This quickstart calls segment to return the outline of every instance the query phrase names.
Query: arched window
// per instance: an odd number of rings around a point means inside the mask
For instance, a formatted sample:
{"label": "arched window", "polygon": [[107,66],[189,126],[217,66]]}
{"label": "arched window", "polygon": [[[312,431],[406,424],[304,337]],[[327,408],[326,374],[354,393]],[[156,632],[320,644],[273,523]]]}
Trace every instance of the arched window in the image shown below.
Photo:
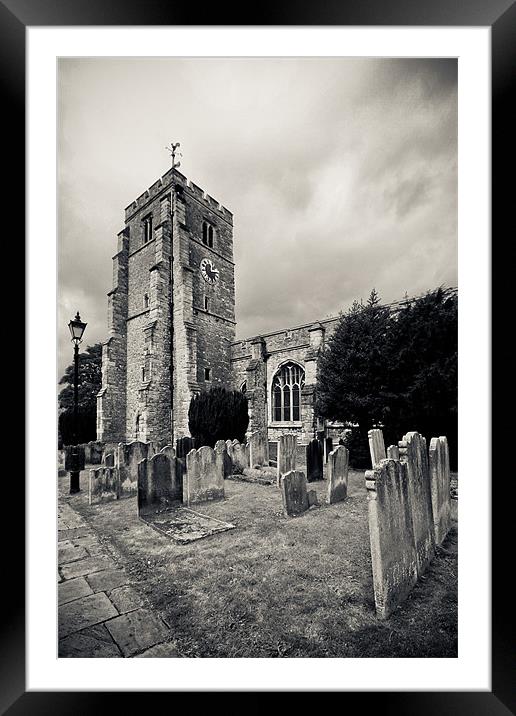
{"label": "arched window", "polygon": [[299,365],[292,363],[287,363],[281,367],[274,377],[272,384],[272,418],[274,422],[291,421],[300,421],[300,406],[301,390],[304,384],[304,371]]}
{"label": "arched window", "polygon": [[207,221],[203,221],[202,226],[202,242],[211,248],[213,248],[214,244],[215,231],[213,226],[209,223]]}

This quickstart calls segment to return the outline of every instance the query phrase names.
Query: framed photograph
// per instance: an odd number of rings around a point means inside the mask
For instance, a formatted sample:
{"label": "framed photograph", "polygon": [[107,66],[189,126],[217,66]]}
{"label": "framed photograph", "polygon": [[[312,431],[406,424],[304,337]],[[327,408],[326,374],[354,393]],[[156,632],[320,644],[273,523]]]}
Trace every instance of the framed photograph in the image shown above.
{"label": "framed photograph", "polygon": [[[9,146],[26,146],[27,322],[26,567],[21,540],[14,540],[2,673],[2,708],[9,713],[97,707],[106,691],[335,691],[387,702],[402,713],[509,713],[514,707],[506,610],[496,606],[504,568],[494,557],[502,547],[503,504],[491,535],[491,453],[490,396],[491,211],[500,231],[510,203],[507,186],[496,180],[508,153],[493,140],[511,136],[505,105],[514,58],[514,6],[508,1],[457,8],[446,2],[406,6],[370,2],[357,8],[263,9],[252,21],[211,9],[200,26],[189,9],[164,10],[159,3],[55,4],[4,0],[1,9]],[[16,190],[8,217],[18,235],[23,192]],[[23,174],[19,156],[10,165]]]}

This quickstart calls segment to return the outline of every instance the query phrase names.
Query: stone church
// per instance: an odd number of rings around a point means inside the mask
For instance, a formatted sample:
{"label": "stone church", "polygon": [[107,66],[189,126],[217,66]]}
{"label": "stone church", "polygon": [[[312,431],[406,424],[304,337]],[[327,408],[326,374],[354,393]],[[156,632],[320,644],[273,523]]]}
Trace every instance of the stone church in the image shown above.
{"label": "stone church", "polygon": [[97,398],[97,439],[108,444],[138,439],[163,445],[172,443],[179,437],[188,435],[188,407],[194,393],[219,385],[244,391],[249,403],[249,431],[266,428],[270,441],[285,432],[296,432],[300,442],[306,442],[324,427],[314,413],[316,370],[319,351],[338,323],[337,317],[235,341],[235,293],[233,247],[233,217],[230,211],[173,167],[125,209],[125,226],[118,236],[117,252],[113,258],[113,288],[108,294],[108,338],[103,345],[102,366],[102,386]]}

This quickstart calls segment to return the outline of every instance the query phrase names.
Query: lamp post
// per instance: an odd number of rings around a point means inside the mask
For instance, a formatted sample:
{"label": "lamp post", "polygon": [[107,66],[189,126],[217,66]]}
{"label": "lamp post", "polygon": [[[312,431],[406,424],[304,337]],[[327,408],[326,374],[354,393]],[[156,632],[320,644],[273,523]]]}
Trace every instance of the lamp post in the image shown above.
{"label": "lamp post", "polygon": [[[74,344],[74,402],[73,425],[73,445],[78,445],[78,393],[79,371],[79,344],[81,343],[83,334],[87,324],[82,322],[80,318],[79,312],[77,312],[75,319],[71,320],[68,325],[71,335],[71,339]],[[80,471],[73,468],[70,472],[70,495],[80,491],[80,485],[79,481]]]}

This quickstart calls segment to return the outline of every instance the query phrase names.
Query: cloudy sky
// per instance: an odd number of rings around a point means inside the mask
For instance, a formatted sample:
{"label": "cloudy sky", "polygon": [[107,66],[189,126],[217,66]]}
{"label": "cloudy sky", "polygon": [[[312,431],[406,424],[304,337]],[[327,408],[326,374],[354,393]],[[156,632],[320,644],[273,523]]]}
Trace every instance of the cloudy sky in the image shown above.
{"label": "cloudy sky", "polygon": [[170,168],[170,159],[164,147],[172,141],[181,141],[183,173],[234,212],[237,336],[241,338],[334,315],[375,288],[387,302],[443,285],[457,285],[457,73],[455,60],[392,60],[327,58],[125,59],[64,59],[59,66],[58,190],[59,194],[59,371],[70,362],[72,351],[66,324],[78,309],[88,325],[84,345],[103,340],[107,337],[107,294],[111,286],[117,232],[123,228],[124,208]]}

